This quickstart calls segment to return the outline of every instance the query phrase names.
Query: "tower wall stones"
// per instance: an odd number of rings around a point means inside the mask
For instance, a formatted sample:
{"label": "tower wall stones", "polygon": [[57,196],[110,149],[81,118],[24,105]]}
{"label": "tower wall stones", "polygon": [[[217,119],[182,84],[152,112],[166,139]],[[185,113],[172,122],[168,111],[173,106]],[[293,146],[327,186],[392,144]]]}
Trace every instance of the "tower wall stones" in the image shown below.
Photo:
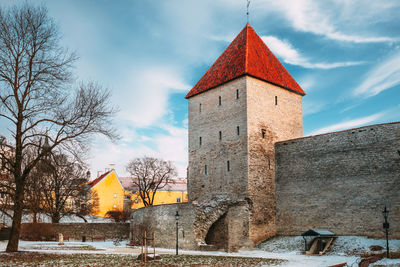
{"label": "tower wall stones", "polygon": [[[227,244],[223,245],[230,250],[243,246],[251,247],[275,233],[274,142],[302,136],[302,120],[301,95],[249,76],[244,76],[240,78],[217,87],[196,96],[189,98],[189,166],[188,189],[190,199],[197,208],[195,222],[198,240],[204,241],[208,231],[213,227],[213,223],[218,222],[218,228],[227,230]],[[223,221],[218,221],[221,216],[225,216]]]}
{"label": "tower wall stones", "polygon": [[252,205],[250,220],[250,229],[249,238],[256,244],[275,234],[275,163],[275,157],[274,144],[279,141],[301,137],[302,135],[302,96],[298,94],[266,82],[248,76],[247,81],[247,102],[248,160],[249,167],[248,176],[248,196],[251,201]]}
{"label": "tower wall stones", "polygon": [[383,208],[387,204],[389,211],[390,233],[392,237],[400,238],[400,122],[370,126],[280,142],[275,145],[276,157],[277,235],[298,235],[310,228],[319,228],[328,229],[338,235],[359,235],[382,236]]}

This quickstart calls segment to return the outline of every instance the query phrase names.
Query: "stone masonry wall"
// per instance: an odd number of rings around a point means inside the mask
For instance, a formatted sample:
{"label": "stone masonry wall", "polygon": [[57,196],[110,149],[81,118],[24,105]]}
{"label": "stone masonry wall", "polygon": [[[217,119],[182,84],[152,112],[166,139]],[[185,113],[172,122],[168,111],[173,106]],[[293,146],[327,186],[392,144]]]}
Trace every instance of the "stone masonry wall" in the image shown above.
{"label": "stone masonry wall", "polygon": [[389,210],[390,235],[400,239],[400,122],[362,127],[344,131],[308,137],[280,142],[275,145],[276,161],[277,235],[298,235],[310,228],[318,228],[327,229],[338,235],[356,235],[383,236],[382,224],[383,220],[382,211],[386,204]]}
{"label": "stone masonry wall", "polygon": [[177,204],[170,204],[145,207],[134,211],[131,216],[131,226],[130,231],[133,233],[137,233],[141,234],[145,228],[150,236],[155,232],[156,246],[167,248],[175,248],[176,240],[176,224],[175,215],[177,210],[180,216],[178,224],[178,232],[179,248],[188,249],[197,249],[197,244],[195,240],[193,225],[194,219],[194,209],[192,205],[188,203],[181,203]]}
{"label": "stone masonry wall", "polygon": [[[91,241],[93,238],[97,238],[114,239],[121,236],[126,240],[129,236],[129,223],[53,223],[55,224],[47,223],[42,223],[42,226],[48,224],[55,236],[61,232],[65,237],[69,237],[70,240],[82,240],[82,236],[85,236],[87,241]],[[31,223],[23,223],[22,228],[30,227]]]}
{"label": "stone masonry wall", "polygon": [[[246,92],[245,88],[246,82],[245,77],[242,77],[196,96],[189,98],[189,167],[188,190],[189,198],[198,202],[207,201],[215,197],[219,197],[223,195],[227,198],[232,199],[238,199],[246,197],[247,187],[247,142],[246,111]],[[236,98],[236,90],[239,90],[239,99]],[[227,162],[229,160],[230,170],[228,170]],[[221,104],[219,104],[219,98],[221,98]],[[221,139],[219,134],[221,131]]]}
{"label": "stone masonry wall", "polygon": [[[227,223],[237,219],[229,217],[233,214],[229,209],[246,202],[247,192],[248,159],[247,148],[246,85],[246,77],[241,77],[195,96],[189,99],[189,158],[188,189],[189,197],[195,209],[195,216],[194,229],[198,245],[205,245],[205,238],[209,229],[219,218],[225,214]],[[224,246],[229,250],[229,240],[238,240],[243,241],[248,240],[248,213],[242,213],[238,219],[247,229],[236,229],[229,226]]]}
{"label": "stone masonry wall", "polygon": [[250,211],[250,239],[256,244],[275,234],[275,175],[274,164],[275,158],[274,143],[283,140],[297,138],[302,136],[302,96],[285,89],[251,77],[247,77],[247,106],[248,128],[248,161],[249,165],[248,182],[248,196],[252,204]]}

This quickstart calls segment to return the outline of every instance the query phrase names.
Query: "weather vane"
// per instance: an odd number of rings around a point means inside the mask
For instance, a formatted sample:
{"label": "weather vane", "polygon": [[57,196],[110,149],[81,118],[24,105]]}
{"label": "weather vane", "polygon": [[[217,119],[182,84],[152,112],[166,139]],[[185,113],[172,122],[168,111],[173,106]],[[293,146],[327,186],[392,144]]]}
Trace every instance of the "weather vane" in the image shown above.
{"label": "weather vane", "polygon": [[249,23],[249,10],[250,0],[247,0],[247,13],[246,11],[247,19],[247,23]]}

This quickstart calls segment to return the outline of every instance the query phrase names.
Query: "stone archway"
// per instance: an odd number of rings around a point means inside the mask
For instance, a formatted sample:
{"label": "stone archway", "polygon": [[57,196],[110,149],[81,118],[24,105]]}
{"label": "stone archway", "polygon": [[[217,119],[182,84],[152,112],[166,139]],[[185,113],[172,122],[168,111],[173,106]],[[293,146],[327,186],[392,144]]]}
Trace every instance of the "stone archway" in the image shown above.
{"label": "stone archway", "polygon": [[209,229],[205,238],[205,241],[207,245],[211,245],[213,248],[218,249],[227,249],[228,247],[228,228],[227,213],[224,213],[218,220],[213,223]]}

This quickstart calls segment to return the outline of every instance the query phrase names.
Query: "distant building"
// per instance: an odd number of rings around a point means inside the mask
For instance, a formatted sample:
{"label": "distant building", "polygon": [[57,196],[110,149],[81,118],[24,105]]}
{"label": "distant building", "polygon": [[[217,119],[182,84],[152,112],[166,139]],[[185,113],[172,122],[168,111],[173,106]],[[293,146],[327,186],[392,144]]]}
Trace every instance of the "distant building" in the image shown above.
{"label": "distant building", "polygon": [[121,183],[116,174],[115,170],[110,170],[101,175],[97,178],[89,183],[90,190],[97,193],[98,201],[98,210],[95,216],[104,217],[108,211],[119,210],[123,211],[123,205],[125,192],[123,187]]}
{"label": "distant building", "polygon": [[[158,205],[167,204],[188,202],[187,185],[187,180],[180,178],[173,180],[163,188],[157,190],[154,199],[153,205]],[[131,210],[138,209],[144,207],[144,204],[142,200],[139,195],[138,188],[135,186],[131,177],[119,177],[120,180],[126,192],[125,205],[130,205]]]}

